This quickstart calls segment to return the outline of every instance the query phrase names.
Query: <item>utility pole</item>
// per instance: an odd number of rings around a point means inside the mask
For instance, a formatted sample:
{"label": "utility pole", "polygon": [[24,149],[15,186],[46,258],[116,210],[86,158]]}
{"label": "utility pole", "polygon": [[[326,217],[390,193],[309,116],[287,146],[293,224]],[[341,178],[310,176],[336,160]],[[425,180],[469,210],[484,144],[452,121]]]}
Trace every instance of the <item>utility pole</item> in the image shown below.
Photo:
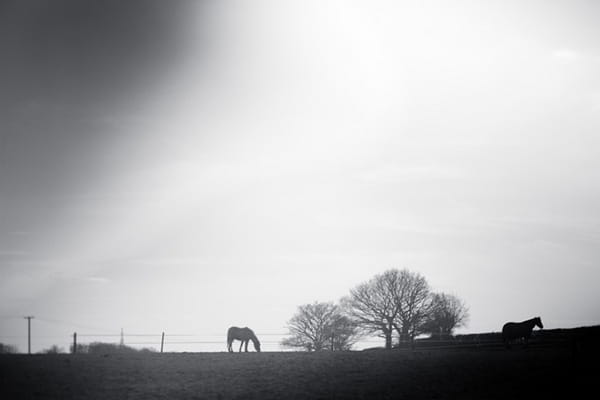
{"label": "utility pole", "polygon": [[35,318],[32,316],[26,316],[23,318],[28,320],[28,354],[31,354],[31,319]]}
{"label": "utility pole", "polygon": [[124,345],[124,335],[123,328],[121,328],[120,339],[120,347],[123,347]]}

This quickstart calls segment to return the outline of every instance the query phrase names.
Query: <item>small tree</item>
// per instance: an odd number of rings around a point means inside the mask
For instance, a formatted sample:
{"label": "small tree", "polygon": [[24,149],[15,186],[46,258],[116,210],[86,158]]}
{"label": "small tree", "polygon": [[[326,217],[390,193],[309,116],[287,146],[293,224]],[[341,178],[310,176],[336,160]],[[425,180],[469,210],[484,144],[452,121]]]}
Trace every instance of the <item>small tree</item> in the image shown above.
{"label": "small tree", "polygon": [[328,333],[331,338],[331,342],[332,350],[337,351],[345,351],[350,350],[355,343],[360,338],[361,334],[358,326],[352,319],[345,315],[338,315],[333,322]]}
{"label": "small tree", "polygon": [[287,324],[290,336],[282,340],[281,344],[286,347],[298,348],[302,348],[308,351],[317,351],[329,349],[338,350],[348,350],[354,343],[357,336],[357,327],[349,318],[344,315],[339,307],[331,302],[327,303],[316,302],[312,304],[307,304],[299,306],[297,311]]}
{"label": "small tree", "polygon": [[468,309],[465,304],[461,299],[454,295],[443,293],[436,293],[431,296],[431,309],[423,330],[427,333],[444,335],[445,336],[451,335],[454,329],[465,325],[468,321],[469,316]]}
{"label": "small tree", "polygon": [[88,354],[102,354],[125,353],[133,353],[137,351],[135,348],[121,344],[111,343],[97,342],[93,342],[88,345]]}

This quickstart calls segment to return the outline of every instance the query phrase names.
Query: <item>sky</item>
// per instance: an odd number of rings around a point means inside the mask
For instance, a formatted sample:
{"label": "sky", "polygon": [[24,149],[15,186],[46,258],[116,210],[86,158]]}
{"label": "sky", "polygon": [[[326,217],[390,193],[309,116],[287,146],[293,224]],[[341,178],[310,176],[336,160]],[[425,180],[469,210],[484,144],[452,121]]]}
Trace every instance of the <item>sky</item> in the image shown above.
{"label": "sky", "polygon": [[546,329],[600,324],[600,40],[600,3],[592,1],[224,1],[142,1],[11,0],[0,3],[0,341],[27,351],[27,315],[32,315],[32,352],[56,344],[67,349],[72,334],[115,334],[107,337],[81,336],[80,340],[118,341],[121,328],[128,343],[153,343],[162,331],[170,341],[197,342],[167,345],[169,351],[225,351],[225,331],[232,325],[252,327],[267,350],[279,350],[278,342],[297,306],[316,301],[338,301],[357,285],[390,268],[407,269],[425,276],[433,290],[456,294],[469,306],[470,322],[458,333],[499,331],[503,323],[541,316]]}

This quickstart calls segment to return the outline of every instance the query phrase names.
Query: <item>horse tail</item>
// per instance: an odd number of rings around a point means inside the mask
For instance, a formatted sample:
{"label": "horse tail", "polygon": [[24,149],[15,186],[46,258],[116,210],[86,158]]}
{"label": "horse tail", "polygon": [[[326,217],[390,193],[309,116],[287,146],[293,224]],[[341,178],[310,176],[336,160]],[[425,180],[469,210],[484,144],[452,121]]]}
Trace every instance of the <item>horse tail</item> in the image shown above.
{"label": "horse tail", "polygon": [[232,327],[230,327],[227,332],[227,338],[226,342],[227,346],[227,350],[230,352],[232,352],[233,333],[233,331]]}

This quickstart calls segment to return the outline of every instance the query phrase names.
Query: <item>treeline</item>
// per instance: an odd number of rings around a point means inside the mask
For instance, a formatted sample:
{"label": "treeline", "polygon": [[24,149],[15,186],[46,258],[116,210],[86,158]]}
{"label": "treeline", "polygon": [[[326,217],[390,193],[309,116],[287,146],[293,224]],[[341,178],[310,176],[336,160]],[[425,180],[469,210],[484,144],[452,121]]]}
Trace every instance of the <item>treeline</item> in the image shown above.
{"label": "treeline", "polygon": [[359,340],[366,335],[375,335],[385,339],[385,349],[392,349],[394,336],[398,342],[413,342],[416,337],[423,334],[435,334],[446,337],[452,335],[453,330],[466,324],[468,320],[468,310],[464,302],[453,294],[432,292],[426,278],[420,274],[406,270],[390,269],[351,289],[348,296],[341,299],[338,303],[328,302],[317,302],[299,306],[296,313],[288,322],[289,337],[281,342],[284,347],[299,348],[309,351],[330,350],[348,350]]}
{"label": "treeline", "polygon": [[109,343],[101,342],[94,342],[87,344],[78,344],[75,350],[71,344],[70,348],[70,352],[73,353],[76,349],[75,353],[82,354],[104,354],[127,353],[152,352],[155,352],[155,350],[151,348],[146,348],[138,349],[122,344]]}
{"label": "treeline", "polygon": [[[155,352],[155,350],[151,348],[147,348],[137,349],[129,346],[113,343],[94,342],[87,344],[77,344],[76,353],[85,354],[100,354],[133,353],[144,353]],[[16,346],[0,343],[0,354],[15,354],[19,352]],[[42,354],[58,354],[65,353],[64,348],[54,345],[41,351]],[[71,345],[69,349],[70,353],[75,353],[73,345]]]}
{"label": "treeline", "polygon": [[13,354],[18,352],[18,350],[16,346],[2,343],[0,343],[0,354]]}

